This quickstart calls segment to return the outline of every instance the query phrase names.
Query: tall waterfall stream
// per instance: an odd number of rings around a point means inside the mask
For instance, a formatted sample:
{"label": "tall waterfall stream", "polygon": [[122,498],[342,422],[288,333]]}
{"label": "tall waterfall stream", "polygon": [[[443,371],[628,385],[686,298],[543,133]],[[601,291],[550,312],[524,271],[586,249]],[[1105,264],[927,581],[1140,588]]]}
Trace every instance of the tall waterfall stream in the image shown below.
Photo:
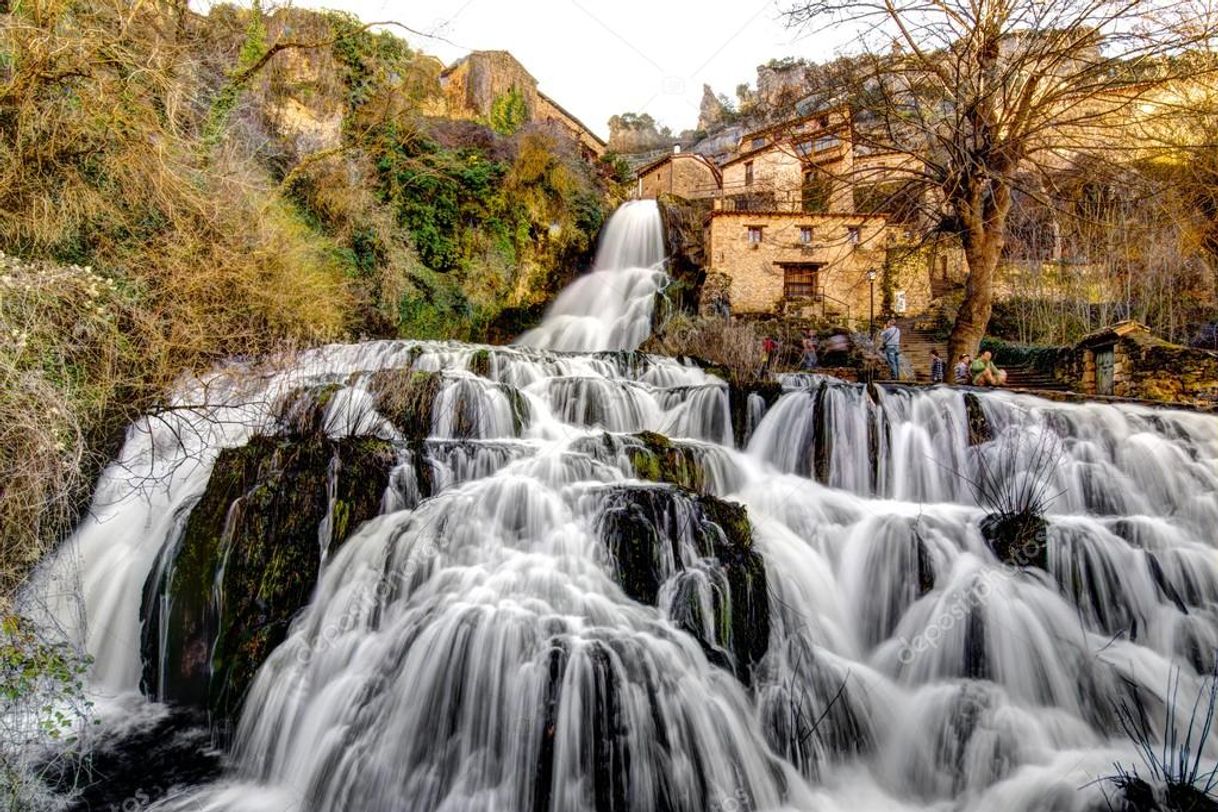
{"label": "tall waterfall stream", "polygon": [[[90,687],[113,715],[171,700],[234,708],[222,776],[203,785],[175,787],[156,807],[171,810],[898,810],[1101,810],[1112,765],[1141,763],[1117,715],[1122,703],[1141,702],[1160,740],[1173,713],[1182,728],[1218,650],[1218,422],[1211,416],[1133,406],[1061,404],[999,390],[966,398],[965,389],[857,385],[814,376],[789,376],[774,403],[734,390],[696,366],[632,351],[648,334],[664,253],[654,204],[633,203],[608,225],[595,269],[561,295],[545,323],[513,348],[399,340],[320,348],[270,370],[236,363],[180,391],[181,407],[140,422],[98,488],[92,514],[42,577],[82,582],[86,613],[79,627],[70,599],[57,610],[95,657]],[[247,530],[285,494],[304,498],[304,481],[282,479],[282,494],[255,482],[286,469],[303,443],[320,451],[321,484],[292,576],[308,584],[303,605],[281,628],[258,627],[270,587],[248,606],[227,591],[258,546]],[[997,559],[980,530],[987,513],[969,483],[997,470],[1010,481],[1048,476],[1048,556],[1038,565],[1012,566]],[[240,652],[266,647],[242,702],[223,697],[218,617],[252,625]],[[365,470],[381,471],[364,523],[346,490],[373,481]],[[231,462],[254,442],[264,442],[257,475]],[[298,506],[265,520],[279,528],[309,511]],[[1051,467],[1028,451],[1052,449]],[[1167,696],[1178,672],[1179,702]]]}

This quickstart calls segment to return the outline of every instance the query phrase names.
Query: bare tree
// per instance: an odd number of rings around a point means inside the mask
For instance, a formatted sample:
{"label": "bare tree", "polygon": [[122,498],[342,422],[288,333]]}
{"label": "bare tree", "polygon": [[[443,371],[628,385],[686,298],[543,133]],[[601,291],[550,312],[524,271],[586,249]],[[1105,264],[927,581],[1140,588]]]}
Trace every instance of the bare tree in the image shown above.
{"label": "bare tree", "polygon": [[1213,75],[1210,48],[1216,28],[1212,10],[1182,2],[1139,0],[805,0],[787,10],[788,23],[813,29],[825,24],[848,27],[857,32],[856,54],[833,63],[836,81],[828,87],[853,109],[857,172],[882,170],[885,178],[917,189],[935,217],[928,225],[959,236],[968,266],[964,299],[950,337],[950,356],[976,349],[991,315],[996,270],[1003,255],[1014,192],[1037,197],[1043,187],[1037,176],[1059,171],[1081,154],[1093,154],[1115,163],[1146,159],[1148,152],[1170,148],[1156,139],[1157,121],[1175,114],[1188,96],[1179,90]]}

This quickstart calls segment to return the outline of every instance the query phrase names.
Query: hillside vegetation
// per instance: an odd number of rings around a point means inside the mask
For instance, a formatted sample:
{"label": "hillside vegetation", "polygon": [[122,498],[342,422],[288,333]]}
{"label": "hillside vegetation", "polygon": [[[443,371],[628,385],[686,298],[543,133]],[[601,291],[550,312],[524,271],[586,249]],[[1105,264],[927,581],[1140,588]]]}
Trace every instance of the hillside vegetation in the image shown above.
{"label": "hillside vegetation", "polygon": [[402,39],[340,14],[218,6],[202,17],[182,2],[125,2],[119,0],[0,3],[0,350],[0,561],[0,594],[7,594],[77,514],[101,465],[111,457],[131,419],[159,401],[181,374],[204,369],[222,357],[366,336],[478,339],[511,333],[585,262],[609,203],[605,183],[562,135],[528,122],[512,98],[502,100],[488,122],[447,120],[438,93],[439,62],[412,51]]}

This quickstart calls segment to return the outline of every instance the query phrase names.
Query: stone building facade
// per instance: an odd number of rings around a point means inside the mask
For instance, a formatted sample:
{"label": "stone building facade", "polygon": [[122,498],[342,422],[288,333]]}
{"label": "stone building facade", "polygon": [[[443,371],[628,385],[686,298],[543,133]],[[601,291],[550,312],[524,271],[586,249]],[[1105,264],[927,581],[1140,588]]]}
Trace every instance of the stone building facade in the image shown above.
{"label": "stone building facade", "polygon": [[854,156],[849,133],[850,124],[847,111],[831,110],[745,133],[740,140],[737,154],[722,165],[722,208],[732,210],[833,213],[850,213],[855,211],[850,175],[853,169]]}
{"label": "stone building facade", "polygon": [[555,101],[539,90],[537,81],[508,51],[474,51],[447,67],[440,75],[444,112],[448,117],[484,120],[488,118],[495,103],[515,89],[523,97],[529,121],[550,123],[558,127],[580,144],[581,148],[588,157],[599,158],[605,153],[607,143]]}
{"label": "stone building facade", "polygon": [[657,198],[661,195],[673,195],[688,200],[715,198],[719,196],[721,187],[720,169],[703,156],[691,153],[674,152],[669,153],[638,170],[636,196],[645,199]]}
{"label": "stone building facade", "polygon": [[1208,406],[1218,405],[1218,352],[1174,345],[1157,338],[1144,325],[1126,320],[1087,336],[1064,355],[1055,373],[1058,378],[1067,382],[1073,390],[1083,394],[1120,397]]}
{"label": "stone building facade", "polygon": [[966,273],[963,254],[955,240],[928,241],[915,238],[916,224],[872,204],[871,190],[880,189],[895,173],[892,155],[856,155],[847,108],[823,110],[742,134],[734,154],[717,167],[705,157],[682,153],[667,155],[638,170],[636,196],[647,198],[671,195],[688,199],[713,199],[702,237],[708,283],[715,287],[714,307],[726,304],[734,314],[816,316],[860,326],[882,313],[916,316],[927,311],[933,300],[961,284]]}
{"label": "stone building facade", "polygon": [[[780,314],[809,317],[816,316],[859,324],[869,318],[873,291],[875,312],[881,312],[882,277],[893,234],[882,217],[847,214],[805,214],[801,212],[758,212],[717,210],[710,213],[706,228],[708,276],[720,277],[725,281],[729,308],[734,315]],[[868,279],[868,272],[875,272],[875,280]]]}

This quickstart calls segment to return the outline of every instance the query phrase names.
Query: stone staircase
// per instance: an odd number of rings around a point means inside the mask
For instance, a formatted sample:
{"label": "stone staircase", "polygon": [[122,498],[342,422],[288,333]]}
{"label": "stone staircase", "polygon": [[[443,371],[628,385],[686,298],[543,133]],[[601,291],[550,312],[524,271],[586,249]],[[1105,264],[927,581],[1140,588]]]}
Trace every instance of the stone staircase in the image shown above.
{"label": "stone staircase", "polygon": [[[946,362],[948,361],[946,341],[940,338],[932,331],[915,329],[913,319],[898,319],[897,324],[901,331],[902,372],[907,376],[911,371],[914,376],[913,380],[922,383],[930,383],[930,354],[932,349],[937,350]],[[951,383],[952,374],[951,370],[952,364],[947,363],[946,380]]]}
{"label": "stone staircase", "polygon": [[[930,383],[930,353],[932,349],[938,350],[946,363],[945,379],[948,384],[954,383],[954,361],[947,357],[947,341],[937,335],[935,331],[919,329],[915,326],[915,320],[906,318],[898,320],[897,325],[901,329],[902,345],[902,367],[904,376],[913,373],[913,380],[920,383]],[[1005,367],[1008,374],[1006,388],[1048,391],[1069,391],[1069,387],[1059,382],[1050,374],[1026,365]]]}
{"label": "stone staircase", "polygon": [[1038,370],[1033,367],[1024,365],[1005,368],[1008,374],[1006,388],[1047,391],[1070,391],[1069,387],[1058,381],[1049,373]]}

